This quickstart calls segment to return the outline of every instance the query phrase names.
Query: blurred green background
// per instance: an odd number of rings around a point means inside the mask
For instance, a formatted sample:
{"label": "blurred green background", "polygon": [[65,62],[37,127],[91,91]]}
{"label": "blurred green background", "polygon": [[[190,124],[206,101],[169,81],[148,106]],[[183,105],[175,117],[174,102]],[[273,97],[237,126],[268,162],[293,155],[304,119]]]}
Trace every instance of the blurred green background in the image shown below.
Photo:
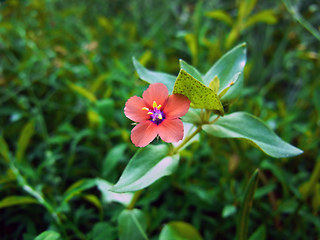
{"label": "blurred green background", "polygon": [[[117,203],[104,203],[98,188],[81,189],[67,201],[63,200],[67,190],[75,182],[97,177],[116,182],[128,161],[137,149],[130,141],[131,121],[124,116],[123,110],[126,100],[133,95],[141,95],[147,84],[138,79],[132,64],[133,55],[147,68],[178,75],[180,58],[204,72],[220,57],[235,45],[246,41],[248,52],[245,74],[245,88],[240,99],[232,105],[229,111],[247,111],[263,119],[281,138],[303,150],[305,154],[291,159],[272,159],[245,142],[215,138],[202,134],[200,143],[194,143],[184,152],[177,172],[171,176],[160,180],[144,191],[135,205],[148,215],[147,233],[150,239],[157,239],[163,224],[175,220],[188,222],[198,230],[204,239],[234,239],[240,196],[249,177],[256,168],[260,168],[259,183],[250,216],[249,235],[254,239],[317,239],[320,234],[319,208],[320,204],[319,166],[320,126],[320,24],[320,1],[285,0],[281,1],[229,0],[184,1],[180,0],[152,1],[46,0],[9,0],[0,2],[0,174],[0,239],[33,239],[48,228],[54,229],[67,239],[117,239],[117,216],[124,207]],[[25,189],[26,183],[37,193],[42,194],[53,210],[34,200]],[[57,224],[52,216],[53,212],[58,214],[62,224]]]}

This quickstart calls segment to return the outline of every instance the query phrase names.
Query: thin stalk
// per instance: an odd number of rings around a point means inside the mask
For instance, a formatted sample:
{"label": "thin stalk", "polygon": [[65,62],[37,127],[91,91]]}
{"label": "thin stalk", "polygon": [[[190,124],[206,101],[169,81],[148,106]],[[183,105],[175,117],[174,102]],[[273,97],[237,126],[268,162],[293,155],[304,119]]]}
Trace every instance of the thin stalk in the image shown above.
{"label": "thin stalk", "polygon": [[214,124],[221,116],[222,115],[218,115],[215,119],[207,123],[210,124]]}
{"label": "thin stalk", "polygon": [[19,170],[12,164],[10,164],[10,168],[14,174],[16,178],[18,183],[22,186],[23,190],[24,190],[32,196],[37,199],[38,202],[42,205],[49,211],[51,215],[58,225],[61,225],[61,221],[57,212],[55,211],[53,206],[43,197],[41,193],[40,193],[32,187],[29,184],[26,180],[21,174]]}
{"label": "thin stalk", "polygon": [[191,134],[184,139],[177,147],[173,149],[170,155],[174,155],[174,154],[178,153],[179,150],[193,138],[196,134],[200,132],[202,128],[200,127],[202,126],[198,126],[196,130]]}
{"label": "thin stalk", "polygon": [[141,190],[135,192],[133,197],[127,208],[128,210],[132,210],[134,207],[140,196],[142,192],[142,188]]}

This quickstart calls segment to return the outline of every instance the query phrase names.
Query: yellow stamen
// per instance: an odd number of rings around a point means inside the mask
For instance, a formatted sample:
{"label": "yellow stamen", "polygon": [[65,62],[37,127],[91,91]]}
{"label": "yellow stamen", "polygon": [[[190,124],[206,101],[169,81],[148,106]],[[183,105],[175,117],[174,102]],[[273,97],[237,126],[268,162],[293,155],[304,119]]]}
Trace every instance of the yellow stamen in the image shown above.
{"label": "yellow stamen", "polygon": [[156,101],[153,101],[153,108],[156,108],[157,106],[157,105]]}
{"label": "yellow stamen", "polygon": [[158,119],[162,120],[160,119],[162,119],[162,115],[160,114],[158,117]]}
{"label": "yellow stamen", "polygon": [[153,113],[154,112],[149,112],[146,114],[152,115]]}
{"label": "yellow stamen", "polygon": [[146,107],[143,107],[142,110],[146,110],[148,111],[150,110]]}
{"label": "yellow stamen", "polygon": [[160,109],[162,105],[158,105],[158,107],[156,101],[153,101],[153,108],[155,108]]}

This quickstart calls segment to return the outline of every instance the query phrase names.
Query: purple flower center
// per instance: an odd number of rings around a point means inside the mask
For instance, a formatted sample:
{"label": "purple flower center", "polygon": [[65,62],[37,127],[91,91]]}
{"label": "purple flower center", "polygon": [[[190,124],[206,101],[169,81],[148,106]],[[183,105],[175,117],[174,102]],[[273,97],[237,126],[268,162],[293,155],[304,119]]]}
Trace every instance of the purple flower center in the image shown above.
{"label": "purple flower center", "polygon": [[159,124],[163,121],[165,117],[163,112],[159,109],[156,106],[154,109],[150,111],[149,109],[148,115],[149,113],[151,117],[150,119],[151,121],[158,125]]}
{"label": "purple flower center", "polygon": [[165,117],[164,113],[160,110],[161,106],[162,105],[157,105],[155,101],[153,103],[153,109],[145,108],[147,107],[142,108],[142,110],[147,110],[149,115],[150,115],[150,121],[151,121],[156,124],[159,125],[165,118]]}

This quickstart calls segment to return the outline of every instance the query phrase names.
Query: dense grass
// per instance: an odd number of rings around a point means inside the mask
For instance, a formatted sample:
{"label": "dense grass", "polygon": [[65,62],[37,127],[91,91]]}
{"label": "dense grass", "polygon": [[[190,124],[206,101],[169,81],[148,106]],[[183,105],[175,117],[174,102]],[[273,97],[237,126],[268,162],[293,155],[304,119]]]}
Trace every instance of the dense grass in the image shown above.
{"label": "dense grass", "polygon": [[[320,74],[319,41],[307,28],[296,20],[281,1],[258,1],[251,14],[268,9],[272,10],[273,21],[258,23],[243,29],[230,45],[226,44],[232,26],[207,16],[208,11],[222,9],[236,19],[240,8],[234,1],[159,1],[97,1],[29,0],[25,1],[7,0],[0,4],[0,141],[0,197],[0,230],[1,239],[31,239],[48,229],[56,230],[66,239],[96,239],[99,232],[108,239],[117,239],[117,217],[124,207],[117,203],[107,203],[97,188],[80,191],[65,201],[66,190],[77,181],[99,177],[115,184],[129,159],[137,150],[129,139],[131,127],[130,121],[124,117],[123,109],[126,100],[133,95],[140,95],[147,85],[137,77],[132,64],[132,55],[148,68],[177,75],[179,68],[178,59],[183,59],[204,72],[225,52],[240,42],[247,42],[248,58],[245,75],[245,88],[240,99],[230,107],[230,111],[246,111],[260,117],[286,141],[305,151],[303,155],[290,159],[272,159],[247,143],[236,140],[227,140],[201,135],[201,143],[195,143],[185,150],[178,169],[172,176],[161,179],[143,192],[135,206],[143,210],[148,216],[147,235],[156,240],[164,223],[175,220],[189,222],[198,230],[204,239],[234,239],[237,214],[223,215],[224,211],[235,205],[237,212],[241,194],[253,170],[260,167],[259,183],[250,217],[249,236],[259,228],[267,239],[317,239],[320,233],[319,208],[320,204],[319,165]],[[319,3],[310,1],[295,1],[294,5],[306,21],[314,27],[320,27]],[[49,206],[37,203],[30,191],[25,191],[25,186],[30,186],[34,191],[43,195]],[[5,204],[4,199],[12,196],[29,196],[16,205]],[[110,169],[110,158],[115,159],[115,165]]]}

